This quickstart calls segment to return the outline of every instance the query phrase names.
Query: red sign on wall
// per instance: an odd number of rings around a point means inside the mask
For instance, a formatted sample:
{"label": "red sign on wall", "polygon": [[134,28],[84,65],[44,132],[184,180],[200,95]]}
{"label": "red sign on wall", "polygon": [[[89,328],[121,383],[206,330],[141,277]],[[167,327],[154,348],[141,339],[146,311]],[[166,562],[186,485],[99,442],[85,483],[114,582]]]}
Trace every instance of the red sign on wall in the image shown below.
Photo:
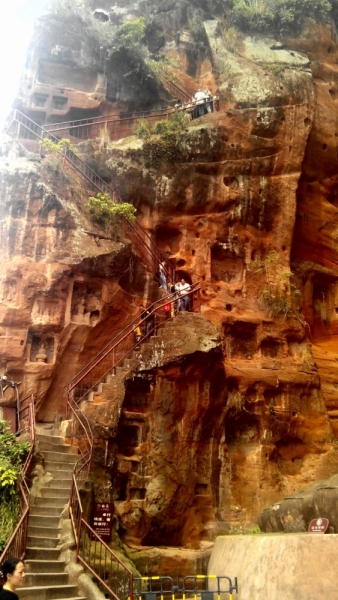
{"label": "red sign on wall", "polygon": [[95,532],[105,541],[111,541],[113,508],[113,503],[94,503],[93,507],[92,520],[92,527]]}
{"label": "red sign on wall", "polygon": [[316,518],[318,519],[313,519],[310,523],[308,528],[308,532],[313,533],[325,533],[327,529],[329,524],[329,520],[326,518]]}

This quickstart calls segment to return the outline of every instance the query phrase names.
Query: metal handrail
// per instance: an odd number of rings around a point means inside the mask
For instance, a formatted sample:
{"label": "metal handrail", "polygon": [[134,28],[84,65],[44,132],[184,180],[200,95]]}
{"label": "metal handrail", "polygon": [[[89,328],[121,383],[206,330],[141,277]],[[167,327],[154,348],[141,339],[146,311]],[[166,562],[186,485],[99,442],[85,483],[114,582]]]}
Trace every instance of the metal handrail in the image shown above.
{"label": "metal handrail", "polygon": [[195,91],[189,89],[184,86],[179,79],[179,78],[170,72],[162,65],[160,69],[160,73],[162,76],[164,81],[168,87],[168,90],[171,95],[177,95],[178,98],[183,101],[187,101],[191,99],[192,95],[194,95]]}
{"label": "metal handrail", "polygon": [[[113,371],[139,344],[135,339],[135,330],[137,326],[143,326],[150,319],[154,320],[154,324],[147,334],[141,341],[149,337],[152,332],[157,330],[165,316],[162,310],[165,306],[177,302],[179,298],[176,291],[155,302],[147,309],[148,313],[147,317],[141,319],[140,315],[134,319],[117,335],[103,348],[99,352],[96,356],[83,367],[68,384],[68,403],[70,398],[75,404],[78,407],[82,399],[86,396]],[[184,293],[184,295],[190,297],[192,312],[199,312],[200,308],[200,282],[189,287],[191,288]]]}
{"label": "metal handrail", "polygon": [[[73,417],[73,428],[72,437],[82,438],[79,446],[81,457],[74,467],[69,509],[69,513],[75,537],[77,552],[77,559],[88,569],[104,588],[106,593],[114,600],[128,600],[133,589],[133,574],[93,530],[85,519],[80,494],[80,489],[87,479],[89,474],[93,447],[93,435],[87,418],[80,407],[80,402],[89,391],[87,375],[93,379],[90,389],[105,378],[108,371],[105,359],[109,358],[108,370],[112,370],[130,354],[141,341],[145,341],[157,329],[160,324],[154,320],[154,326],[146,332],[142,340],[125,345],[127,341],[134,335],[135,327],[144,324],[149,318],[153,319],[165,305],[171,305],[179,300],[178,293],[173,293],[152,304],[148,309],[148,315],[144,318],[137,317],[130,323],[89,362],[68,384],[67,403],[66,414]],[[184,294],[192,299],[192,310],[200,311],[200,283],[192,285]],[[79,384],[84,381],[84,392],[76,393]],[[104,368],[99,374],[96,368],[101,364]],[[119,357],[117,350],[122,344],[123,349]]]}
{"label": "metal handrail", "polygon": [[[140,224],[136,221],[132,223],[124,216],[120,215],[119,220],[124,232],[135,245],[142,259],[155,277],[156,275],[159,263],[164,263],[164,270],[168,281],[174,282],[175,276],[175,270],[164,254],[158,248],[147,233]],[[121,199],[115,190],[105,182],[85,163],[73,152],[69,148],[64,148],[59,152],[68,162],[79,173],[97,190],[108,194],[113,202],[120,203]],[[50,139],[55,143],[60,142],[54,135],[33,121],[28,117],[16,109],[11,124],[18,123],[18,137],[21,137],[21,126],[25,129],[26,133],[31,134],[40,142],[46,137]]]}
{"label": "metal handrail", "polygon": [[49,132],[53,133],[53,132],[62,130],[95,125],[100,125],[108,123],[119,123],[124,121],[137,120],[141,118],[148,118],[166,116],[175,110],[171,108],[164,109],[160,109],[152,111],[140,111],[133,113],[120,113],[119,117],[116,114],[102,115],[95,117],[87,117],[89,118],[45,124],[44,129]]}
{"label": "metal handrail", "polygon": [[20,518],[18,523],[5,548],[0,556],[0,566],[7,559],[11,557],[16,557],[23,558],[25,553],[27,536],[29,512],[29,490],[27,480],[30,470],[34,451],[35,437],[35,419],[34,396],[30,394],[20,402],[20,407],[18,417],[18,434],[28,433],[30,440],[30,450],[23,467],[21,480],[18,485],[20,501]]}

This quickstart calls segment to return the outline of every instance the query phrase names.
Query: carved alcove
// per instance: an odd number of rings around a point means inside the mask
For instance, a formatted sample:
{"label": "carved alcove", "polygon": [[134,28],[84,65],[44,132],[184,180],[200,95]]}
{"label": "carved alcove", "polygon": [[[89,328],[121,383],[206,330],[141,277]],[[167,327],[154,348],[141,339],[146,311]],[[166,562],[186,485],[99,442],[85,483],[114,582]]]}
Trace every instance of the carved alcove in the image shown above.
{"label": "carved alcove", "polygon": [[34,363],[47,364],[54,364],[55,344],[55,340],[54,336],[49,334],[43,333],[37,333],[30,330],[28,338],[28,351],[29,361]]}
{"label": "carved alcove", "polygon": [[19,285],[18,284],[18,280],[15,278],[10,278],[2,281],[0,285],[0,302],[15,304],[17,297]]}
{"label": "carved alcove", "polygon": [[229,283],[238,282],[242,279],[244,266],[242,258],[238,257],[233,251],[227,248],[225,244],[216,243],[211,249],[211,276],[214,281],[223,281]]}
{"label": "carved alcove", "polygon": [[79,282],[74,282],[71,307],[71,322],[79,324],[84,324],[90,326],[95,326],[98,321],[99,321],[102,307],[102,287],[98,285]]}
{"label": "carved alcove", "polygon": [[62,303],[60,299],[51,297],[44,295],[38,295],[34,298],[32,312],[31,314],[33,323],[35,324],[39,324],[60,325],[62,316]]}

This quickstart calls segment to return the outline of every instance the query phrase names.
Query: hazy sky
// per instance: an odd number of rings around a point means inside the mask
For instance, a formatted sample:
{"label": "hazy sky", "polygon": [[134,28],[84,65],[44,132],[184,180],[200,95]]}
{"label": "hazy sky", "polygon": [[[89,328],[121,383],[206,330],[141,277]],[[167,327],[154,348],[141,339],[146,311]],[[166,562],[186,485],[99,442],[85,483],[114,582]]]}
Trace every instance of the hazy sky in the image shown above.
{"label": "hazy sky", "polygon": [[0,23],[0,80],[1,84],[0,105],[0,128],[2,127],[17,92],[19,78],[22,69],[29,40],[32,34],[33,26],[35,20],[39,15],[43,13],[47,0],[7,0],[1,8]]}

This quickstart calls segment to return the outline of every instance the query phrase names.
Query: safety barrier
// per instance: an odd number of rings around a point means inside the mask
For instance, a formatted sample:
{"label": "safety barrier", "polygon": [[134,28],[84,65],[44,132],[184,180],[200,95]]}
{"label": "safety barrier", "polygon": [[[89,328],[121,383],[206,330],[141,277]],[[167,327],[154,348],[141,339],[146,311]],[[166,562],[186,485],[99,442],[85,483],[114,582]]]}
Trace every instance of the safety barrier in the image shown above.
{"label": "safety barrier", "polygon": [[29,508],[29,490],[26,477],[27,478],[29,474],[34,451],[35,435],[35,419],[34,396],[30,395],[21,401],[18,417],[18,433],[21,434],[27,433],[29,437],[30,446],[30,450],[23,467],[22,473],[22,477],[18,485],[18,491],[20,502],[20,516],[19,521],[14,531],[5,548],[0,556],[0,567],[5,560],[11,557],[18,557],[23,558],[25,552],[28,526]]}
{"label": "safety barrier", "polygon": [[[137,578],[134,577],[132,594],[129,596],[137,600],[221,600],[221,595],[223,600],[233,600],[233,592],[238,593],[238,582],[235,576],[233,584],[231,578],[225,575],[220,576],[214,575],[187,575],[180,582],[178,577],[174,579],[169,576],[157,576]],[[213,585],[209,586],[211,580]],[[227,597],[223,594],[227,594]]]}

